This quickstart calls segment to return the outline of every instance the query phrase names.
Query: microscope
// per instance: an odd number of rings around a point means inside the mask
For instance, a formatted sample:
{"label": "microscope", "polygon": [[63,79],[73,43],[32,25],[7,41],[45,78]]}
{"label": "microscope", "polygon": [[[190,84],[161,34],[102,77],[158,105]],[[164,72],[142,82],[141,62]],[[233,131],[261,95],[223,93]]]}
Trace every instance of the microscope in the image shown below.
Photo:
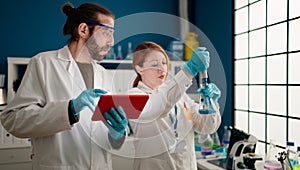
{"label": "microscope", "polygon": [[240,130],[230,127],[229,128],[231,131],[230,143],[229,145],[227,158],[226,163],[226,169],[229,170],[243,170],[241,169],[248,170],[256,170],[255,167],[255,162],[258,160],[263,160],[263,158],[258,156],[255,154],[255,150],[257,139],[255,136],[246,133]]}

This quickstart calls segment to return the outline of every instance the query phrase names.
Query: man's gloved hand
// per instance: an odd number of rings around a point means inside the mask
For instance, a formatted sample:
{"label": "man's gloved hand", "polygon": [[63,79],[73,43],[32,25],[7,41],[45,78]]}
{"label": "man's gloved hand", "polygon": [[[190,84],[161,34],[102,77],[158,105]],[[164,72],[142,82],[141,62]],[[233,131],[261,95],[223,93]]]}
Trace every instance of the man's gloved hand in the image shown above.
{"label": "man's gloved hand", "polygon": [[118,108],[111,108],[109,112],[105,112],[104,114],[105,120],[106,118],[106,123],[105,123],[109,130],[109,134],[114,140],[118,140],[122,138],[125,134],[126,127],[128,123],[128,118],[127,120],[126,115],[122,107],[120,106],[116,107]]}
{"label": "man's gloved hand", "polygon": [[194,51],[191,58],[187,63],[182,66],[181,65],[181,69],[187,72],[192,76],[194,77],[198,72],[202,72],[207,70],[209,66],[210,61],[209,52],[205,50],[207,49],[204,47],[197,47]]}
{"label": "man's gloved hand", "polygon": [[219,98],[220,98],[221,94],[221,92],[219,88],[213,83],[208,83],[207,85],[203,87],[198,89],[197,92],[201,94],[202,96],[212,98],[215,103],[217,103]]}
{"label": "man's gloved hand", "polygon": [[107,92],[101,89],[88,89],[84,91],[75,99],[72,99],[70,103],[71,105],[72,111],[74,115],[78,115],[80,111],[81,111],[86,107],[88,107],[93,113],[96,107],[97,103],[97,102],[101,95],[106,94],[104,93],[108,93]]}

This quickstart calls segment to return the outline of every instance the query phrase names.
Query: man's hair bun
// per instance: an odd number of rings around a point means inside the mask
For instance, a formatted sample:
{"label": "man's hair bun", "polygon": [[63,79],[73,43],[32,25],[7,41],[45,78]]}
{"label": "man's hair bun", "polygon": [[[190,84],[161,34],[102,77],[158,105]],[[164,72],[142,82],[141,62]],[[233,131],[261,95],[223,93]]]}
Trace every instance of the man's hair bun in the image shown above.
{"label": "man's hair bun", "polygon": [[73,13],[74,13],[76,9],[74,7],[71,3],[65,3],[62,8],[62,12],[68,16]]}

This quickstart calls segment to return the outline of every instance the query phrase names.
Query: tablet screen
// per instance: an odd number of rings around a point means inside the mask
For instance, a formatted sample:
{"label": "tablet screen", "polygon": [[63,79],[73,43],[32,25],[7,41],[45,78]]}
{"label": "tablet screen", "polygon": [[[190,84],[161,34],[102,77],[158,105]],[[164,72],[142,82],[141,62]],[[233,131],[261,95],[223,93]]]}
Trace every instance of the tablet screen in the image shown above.
{"label": "tablet screen", "polygon": [[111,107],[117,108],[116,107],[121,105],[125,112],[128,119],[137,119],[142,111],[149,98],[149,95],[145,94],[104,94],[106,95],[101,95],[100,99],[93,115],[92,118],[93,121],[104,120],[105,120],[104,116],[104,113],[109,111]]}

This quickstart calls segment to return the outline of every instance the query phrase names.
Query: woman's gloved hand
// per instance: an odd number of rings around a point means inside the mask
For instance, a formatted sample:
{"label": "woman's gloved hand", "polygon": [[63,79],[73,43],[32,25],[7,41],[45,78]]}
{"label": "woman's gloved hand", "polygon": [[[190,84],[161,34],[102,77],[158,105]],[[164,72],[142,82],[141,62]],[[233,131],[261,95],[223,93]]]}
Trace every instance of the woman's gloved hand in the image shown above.
{"label": "woman's gloved hand", "polygon": [[217,103],[219,98],[220,98],[221,94],[221,92],[219,88],[213,83],[208,83],[207,85],[198,89],[197,92],[201,94],[203,97],[207,97],[212,98],[215,103]]}
{"label": "woman's gloved hand", "polygon": [[210,62],[209,52],[208,51],[207,52],[205,47],[197,47],[194,51],[191,58],[187,63],[182,66],[181,65],[181,69],[187,72],[192,76],[194,77],[199,72],[203,72],[207,70],[209,66]]}
{"label": "woman's gloved hand", "polygon": [[105,120],[106,118],[106,123],[105,123],[109,130],[108,132],[111,137],[115,140],[118,140],[122,138],[125,134],[126,127],[128,123],[128,120],[124,111],[122,107],[120,106],[116,107],[118,108],[111,108],[109,112],[105,112],[104,114]]}
{"label": "woman's gloved hand", "polygon": [[101,95],[106,94],[104,93],[108,93],[107,92],[101,89],[88,89],[84,91],[75,99],[72,99],[70,102],[72,111],[75,116],[77,115],[78,117],[79,112],[83,110],[86,107],[88,107],[93,113],[95,109],[98,101]]}

